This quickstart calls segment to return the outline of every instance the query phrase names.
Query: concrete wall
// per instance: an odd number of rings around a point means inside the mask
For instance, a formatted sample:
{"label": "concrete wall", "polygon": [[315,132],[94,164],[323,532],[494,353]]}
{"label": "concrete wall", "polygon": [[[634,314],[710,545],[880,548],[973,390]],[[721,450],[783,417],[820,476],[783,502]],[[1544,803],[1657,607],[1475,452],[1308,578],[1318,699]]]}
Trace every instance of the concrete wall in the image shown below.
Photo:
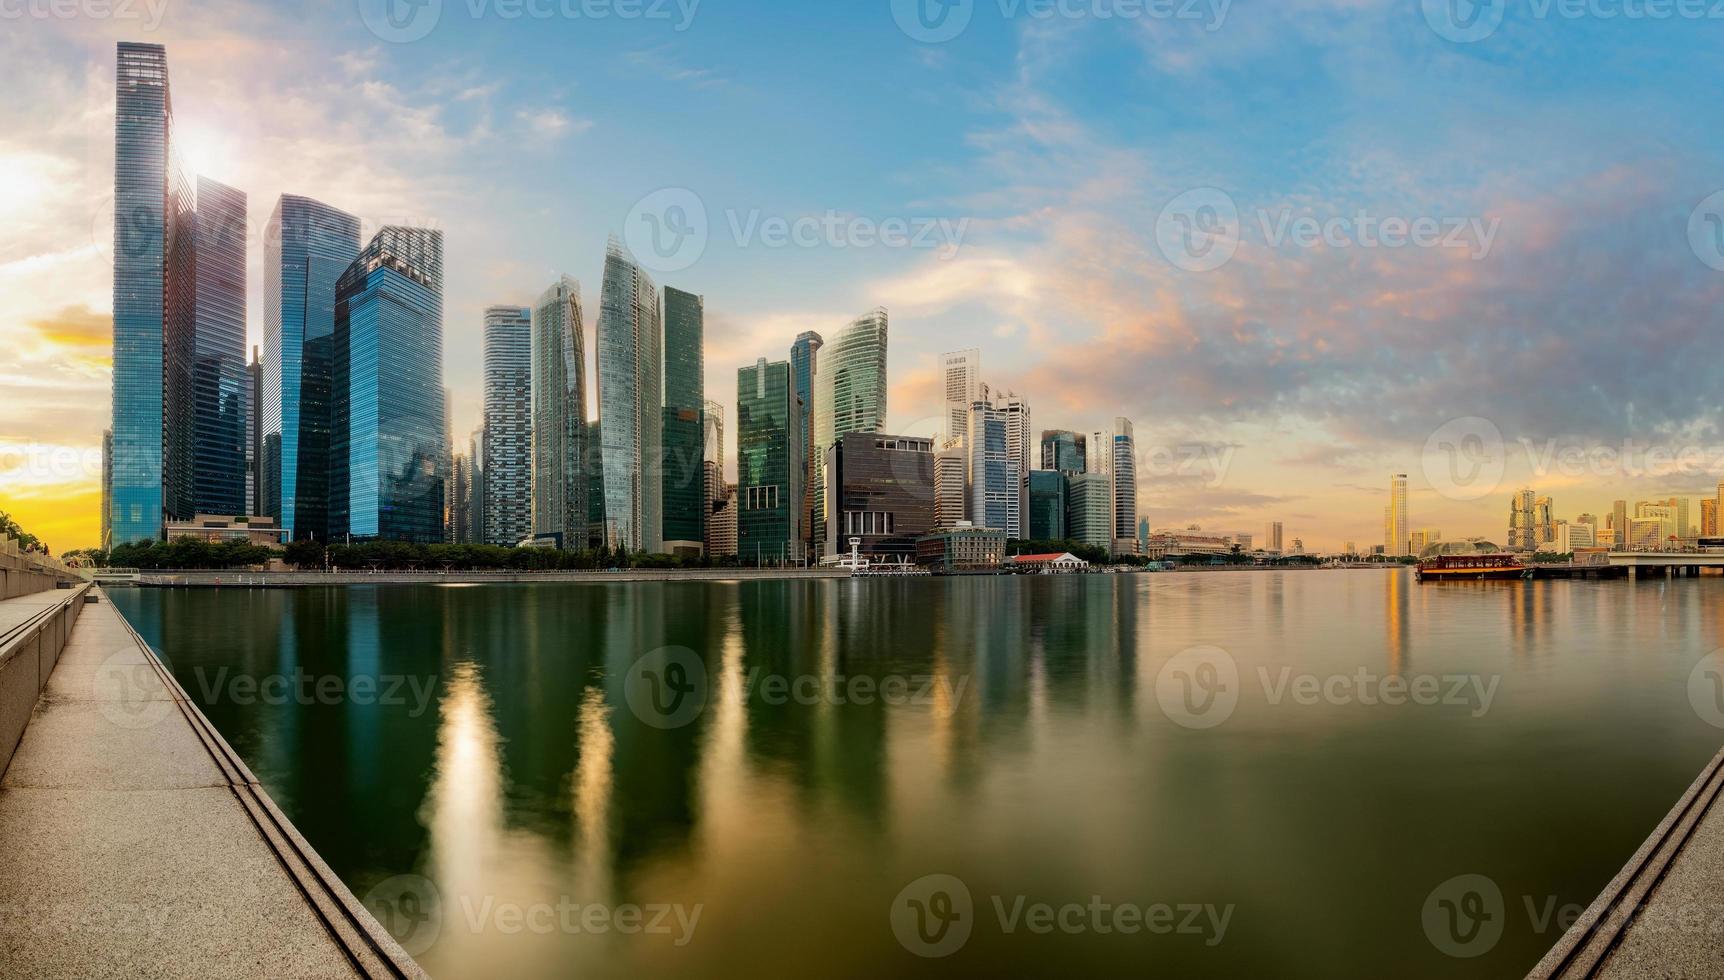
{"label": "concrete wall", "polygon": [[56,588],[58,584],[74,581],[77,577],[62,564],[56,560],[39,555],[24,553],[12,538],[0,536],[0,601]]}
{"label": "concrete wall", "polygon": [[91,587],[86,585],[72,590],[56,592],[56,600],[23,624],[23,628],[0,646],[0,775],[4,774],[35,708],[36,703],[65,646]]}

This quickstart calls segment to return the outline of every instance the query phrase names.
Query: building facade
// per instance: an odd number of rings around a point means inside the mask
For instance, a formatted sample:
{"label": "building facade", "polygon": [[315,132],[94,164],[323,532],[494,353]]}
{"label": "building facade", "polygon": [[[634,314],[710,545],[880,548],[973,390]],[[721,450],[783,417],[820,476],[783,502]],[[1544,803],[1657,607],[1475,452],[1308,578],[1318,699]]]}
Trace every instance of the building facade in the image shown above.
{"label": "building facade", "polygon": [[1041,469],[1062,472],[1068,475],[1087,472],[1086,455],[1087,441],[1084,434],[1065,430],[1048,430],[1041,433]]}
{"label": "building facade", "polygon": [[281,195],[265,230],[262,420],[263,458],[260,465],[262,514],[273,517],[290,540],[329,539],[330,460],[333,406],[334,324],[337,283],[360,252],[358,218],[306,197]]}
{"label": "building facade", "polygon": [[[819,367],[819,352],[825,342],[818,332],[808,331],[798,335],[791,348],[790,361],[795,379],[797,397],[799,401],[800,435],[804,449],[803,472],[804,500],[802,504],[802,525],[811,536],[814,526],[814,489],[818,482],[817,473],[820,463],[816,455],[816,443],[813,430],[813,416],[815,396],[815,382]],[[811,551],[814,543],[811,538],[808,542]]]}
{"label": "building facade", "polygon": [[917,563],[934,571],[949,573],[998,571],[1005,562],[1007,539],[1004,531],[962,525],[953,528],[942,529],[917,540]]}
{"label": "building facade", "polygon": [[1023,539],[1027,537],[1028,489],[1028,476],[1033,468],[1039,449],[1032,427],[1031,411],[1027,401],[1009,392],[996,401],[996,408],[1005,424],[1007,464],[1007,493],[1010,497],[1006,529],[1010,539]]}
{"label": "building facade", "polygon": [[332,537],[436,543],[443,541],[448,433],[443,374],[443,238],[440,230],[394,226],[383,226],[337,283],[335,317],[334,430],[330,469]]}
{"label": "building facade", "polygon": [[533,443],[533,324],[531,309],[505,305],[488,307],[484,315],[484,466],[486,477],[484,505],[488,544],[512,548],[533,535]]}
{"label": "building facade", "polygon": [[861,555],[914,562],[917,540],[935,528],[935,461],[933,439],[865,433],[847,433],[827,451],[824,466],[828,481],[826,511],[830,517],[823,555],[832,556],[850,553],[854,540]]}
{"label": "building facade", "polygon": [[1111,443],[1111,473],[1113,486],[1114,538],[1124,545],[1116,545],[1116,551],[1123,553],[1135,553],[1138,534],[1138,514],[1135,437],[1132,421],[1123,417],[1115,417]]}
{"label": "building facade", "polygon": [[704,551],[704,435],[701,421],[705,403],[704,374],[704,298],[666,286],[663,295],[664,335],[664,402],[662,418],[663,463],[661,481],[663,548],[671,553],[698,556]]}
{"label": "building facade", "polygon": [[889,322],[886,310],[878,308],[850,323],[822,347],[815,379],[815,397],[812,414],[815,438],[816,484],[814,490],[813,539],[818,542],[825,540],[824,481],[818,462],[837,439],[850,432],[881,432],[888,414],[887,379]]}
{"label": "building facade", "polygon": [[971,405],[983,398],[981,376],[981,352],[974,348],[942,354],[942,384],[944,399],[944,423],[947,439],[967,444]]}
{"label": "building facade", "polygon": [[1111,552],[1114,543],[1112,505],[1113,497],[1111,480],[1104,474],[1091,472],[1074,475],[1068,478],[1067,539]]}
{"label": "building facade", "polygon": [[1056,469],[1039,469],[1031,472],[1028,479],[1028,497],[1027,538],[1036,541],[1061,541],[1067,539],[1067,474]]}
{"label": "building facade", "polygon": [[608,242],[596,339],[603,492],[603,540],[609,547],[657,553],[662,550],[662,485],[659,472],[662,449],[662,417],[663,329],[658,287],[615,238]]}
{"label": "building facade", "polygon": [[803,546],[805,535],[800,525],[801,476],[803,452],[800,443],[793,374],[789,362],[767,362],[763,357],[754,365],[738,370],[736,521],[738,555],[745,564],[801,564],[805,557]]}
{"label": "building facade", "polygon": [[555,535],[567,550],[581,550],[589,546],[585,357],[580,283],[565,275],[541,294],[531,312],[531,425],[532,531],[535,537]]}
{"label": "building facade", "polygon": [[1010,537],[1010,530],[1017,522],[1018,491],[1013,481],[1008,452],[1008,428],[1005,414],[988,401],[979,400],[972,405],[968,423],[967,466],[966,478],[968,491],[967,519],[975,526],[1006,532]]}

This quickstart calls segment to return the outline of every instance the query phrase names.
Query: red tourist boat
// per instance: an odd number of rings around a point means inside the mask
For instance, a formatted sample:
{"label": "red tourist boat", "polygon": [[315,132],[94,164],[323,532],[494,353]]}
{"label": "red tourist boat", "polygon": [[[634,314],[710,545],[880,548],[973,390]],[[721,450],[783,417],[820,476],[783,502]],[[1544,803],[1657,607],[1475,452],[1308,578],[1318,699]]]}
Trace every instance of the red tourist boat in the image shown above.
{"label": "red tourist boat", "polygon": [[1518,555],[1501,551],[1489,542],[1478,541],[1435,544],[1422,554],[1415,573],[1418,581],[1456,581],[1517,580],[1529,577],[1531,569]]}

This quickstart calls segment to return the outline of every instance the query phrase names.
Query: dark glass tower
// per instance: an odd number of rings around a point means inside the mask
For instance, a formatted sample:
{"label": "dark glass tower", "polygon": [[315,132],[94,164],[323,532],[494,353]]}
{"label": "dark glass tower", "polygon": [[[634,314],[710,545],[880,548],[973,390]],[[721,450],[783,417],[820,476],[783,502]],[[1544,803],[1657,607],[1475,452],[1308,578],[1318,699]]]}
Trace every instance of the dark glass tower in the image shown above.
{"label": "dark glass tower", "polygon": [[800,441],[793,377],[789,362],[768,362],[761,358],[756,365],[738,370],[737,458],[738,556],[746,563],[801,563],[804,534],[799,518],[804,491],[801,482],[803,450]]}
{"label": "dark glass tower", "polygon": [[606,544],[635,551],[662,551],[662,486],[658,471],[661,455],[663,392],[662,313],[657,285],[614,238],[608,245],[601,292],[601,308],[596,333],[599,418],[602,427],[603,533]]}
{"label": "dark glass tower", "polygon": [[165,48],[154,44],[120,43],[117,50],[116,95],[113,285],[112,471],[108,515],[113,544],[161,538],[164,513],[164,355],[168,200],[172,117]]}
{"label": "dark glass tower", "polygon": [[440,544],[444,537],[445,463],[448,457],[445,389],[443,385],[442,232],[430,229],[387,226],[381,229],[340,278],[335,293],[332,450],[330,461],[330,536]]}
{"label": "dark glass tower", "polygon": [[581,550],[587,546],[589,520],[588,509],[586,388],[582,306],[579,283],[564,275],[541,295],[532,312],[531,356],[533,523],[534,535],[557,535],[566,550]]}
{"label": "dark glass tower", "polygon": [[702,420],[704,409],[704,299],[667,286],[664,290],[664,377],[662,501],[664,546],[667,551],[689,551],[697,554],[704,549],[705,526],[704,449]]}
{"label": "dark glass tower", "polygon": [[797,337],[790,351],[790,359],[798,402],[799,426],[803,449],[803,477],[804,495],[801,519],[805,534],[813,534],[813,493],[816,485],[817,451],[812,427],[815,378],[818,372],[818,354],[825,341],[818,332],[807,331]]}
{"label": "dark glass tower", "polygon": [[308,198],[284,194],[278,201],[266,230],[265,251],[264,371],[261,402],[263,454],[259,468],[263,514],[275,517],[291,539],[329,538],[329,459],[331,436],[331,384],[336,284],[359,253],[359,223],[356,217]]}

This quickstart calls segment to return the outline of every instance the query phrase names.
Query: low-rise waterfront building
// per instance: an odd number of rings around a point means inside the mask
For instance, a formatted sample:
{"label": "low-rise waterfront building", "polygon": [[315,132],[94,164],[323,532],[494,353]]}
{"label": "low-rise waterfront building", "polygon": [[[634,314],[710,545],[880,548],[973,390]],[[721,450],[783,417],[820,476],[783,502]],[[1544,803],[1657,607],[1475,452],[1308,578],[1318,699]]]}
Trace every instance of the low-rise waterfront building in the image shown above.
{"label": "low-rise waterfront building", "polygon": [[952,528],[942,529],[917,540],[917,563],[934,571],[957,572],[997,571],[1005,560],[1007,537],[1005,530],[978,527],[965,523]]}
{"label": "low-rise waterfront building", "polygon": [[269,517],[225,516],[198,514],[189,520],[169,522],[166,526],[166,539],[170,541],[189,538],[208,543],[217,544],[232,541],[241,541],[254,546],[273,547],[283,544],[283,530]]}

